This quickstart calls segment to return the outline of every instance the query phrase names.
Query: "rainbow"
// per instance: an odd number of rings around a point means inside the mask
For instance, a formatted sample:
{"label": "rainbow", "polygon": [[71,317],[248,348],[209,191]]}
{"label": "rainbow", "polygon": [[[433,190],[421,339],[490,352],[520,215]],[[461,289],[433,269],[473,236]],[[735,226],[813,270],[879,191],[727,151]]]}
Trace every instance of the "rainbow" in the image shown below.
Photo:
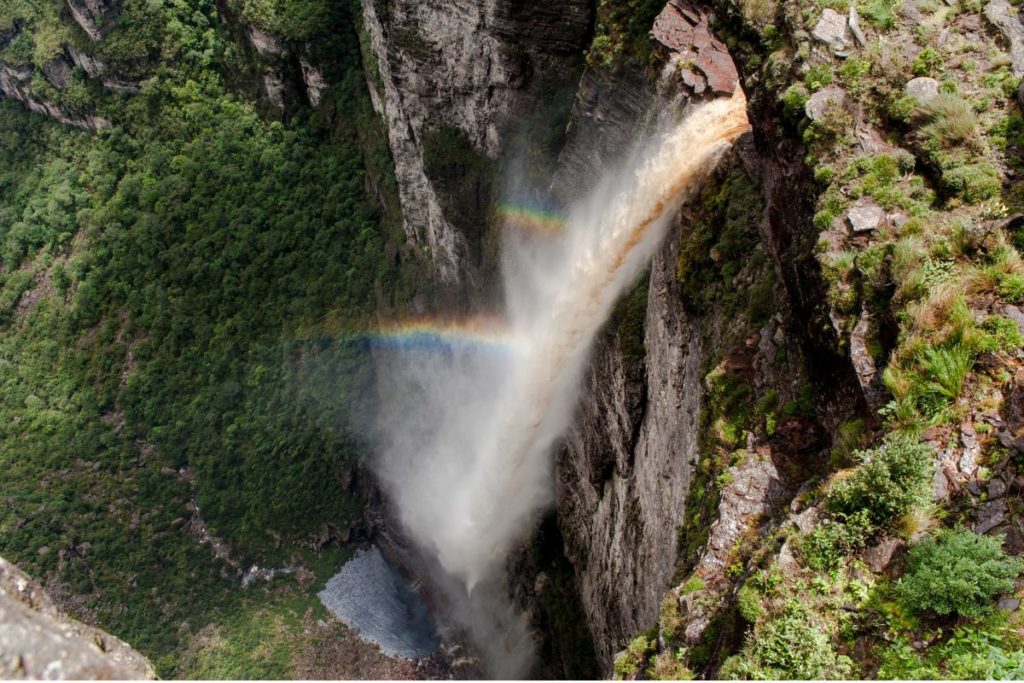
{"label": "rainbow", "polygon": [[566,222],[562,215],[553,211],[507,203],[498,203],[495,209],[496,215],[508,226],[517,229],[541,233],[558,233],[564,230]]}
{"label": "rainbow", "polygon": [[503,324],[498,319],[481,317],[462,321],[438,321],[427,319],[417,319],[404,321],[390,326],[383,326],[375,333],[367,335],[372,342],[386,348],[435,350],[440,349],[472,348],[506,353],[512,350],[514,346],[513,340],[506,332]]}

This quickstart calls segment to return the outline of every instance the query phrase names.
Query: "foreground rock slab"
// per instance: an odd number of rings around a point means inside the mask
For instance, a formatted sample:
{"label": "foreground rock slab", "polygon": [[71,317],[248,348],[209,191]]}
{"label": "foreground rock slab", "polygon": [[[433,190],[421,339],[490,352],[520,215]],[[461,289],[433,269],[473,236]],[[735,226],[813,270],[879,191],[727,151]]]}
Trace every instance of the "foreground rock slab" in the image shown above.
{"label": "foreground rock slab", "polygon": [[9,562],[0,557],[0,679],[156,679],[155,672],[147,659],[118,638],[70,618],[59,610],[37,582]]}

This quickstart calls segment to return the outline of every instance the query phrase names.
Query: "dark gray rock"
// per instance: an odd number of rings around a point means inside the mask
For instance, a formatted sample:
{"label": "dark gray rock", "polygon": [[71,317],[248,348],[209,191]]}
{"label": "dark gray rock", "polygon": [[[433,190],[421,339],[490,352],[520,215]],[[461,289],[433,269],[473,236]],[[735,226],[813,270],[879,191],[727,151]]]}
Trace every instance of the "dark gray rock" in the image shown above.
{"label": "dark gray rock", "polygon": [[907,543],[903,539],[897,538],[890,538],[882,541],[877,545],[867,549],[864,553],[864,559],[873,572],[877,573],[881,573],[887,570],[894,562],[898,560],[907,547]]}
{"label": "dark gray rock", "polygon": [[1016,611],[1020,606],[1021,602],[1019,599],[1007,597],[1000,600],[998,604],[998,609],[1007,612],[1011,612]]}
{"label": "dark gray rock", "polygon": [[980,534],[985,534],[1004,522],[1006,514],[1007,507],[1004,499],[999,499],[985,504],[977,511],[976,516],[977,520],[973,527],[973,532]]}

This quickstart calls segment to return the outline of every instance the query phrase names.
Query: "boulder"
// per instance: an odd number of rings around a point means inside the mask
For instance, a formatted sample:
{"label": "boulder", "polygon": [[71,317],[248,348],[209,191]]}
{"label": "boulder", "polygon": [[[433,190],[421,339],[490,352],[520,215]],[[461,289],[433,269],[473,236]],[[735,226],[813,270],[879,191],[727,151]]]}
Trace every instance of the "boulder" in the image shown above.
{"label": "boulder", "polygon": [[866,45],[866,38],[860,26],[859,19],[859,15],[854,4],[850,5],[848,17],[848,26],[853,37],[857,44],[862,47]]}
{"label": "boulder", "polygon": [[[1009,45],[1009,50],[1013,75],[1019,78],[1024,76],[1024,27],[1016,9],[1010,4],[1009,0],[989,0],[984,9],[984,13],[989,22],[999,30]],[[1019,91],[1018,97],[1024,97]]]}
{"label": "boulder", "polygon": [[826,8],[811,34],[813,38],[827,45],[835,53],[841,56],[845,54],[851,46],[853,37],[848,25],[846,17],[832,9]]}
{"label": "boulder", "polygon": [[868,199],[860,199],[850,210],[847,215],[846,219],[851,231],[855,234],[861,234],[870,232],[876,229],[882,224],[885,214],[884,210],[872,200]]}
{"label": "boulder", "polygon": [[919,103],[924,103],[935,97],[938,93],[939,84],[936,79],[928,77],[917,77],[907,82],[904,87],[906,95],[913,98]]}
{"label": "boulder", "polygon": [[897,561],[901,556],[907,545],[903,539],[897,538],[890,538],[882,541],[878,544],[868,549],[864,552],[864,559],[873,572],[878,573],[882,573]]}
{"label": "boulder", "polygon": [[805,114],[813,121],[821,121],[829,111],[836,108],[848,108],[849,102],[845,92],[841,89],[837,87],[828,87],[814,93],[808,100],[805,105]]}
{"label": "boulder", "polygon": [[972,529],[976,534],[985,534],[1004,522],[1007,509],[1005,499],[999,499],[997,500],[988,502],[979,508],[976,515],[977,520]]}
{"label": "boulder", "polygon": [[670,66],[670,71],[676,71],[685,86],[698,95],[710,90],[713,94],[732,95],[738,83],[738,72],[725,44],[711,32],[709,11],[686,0],[671,0],[654,21],[651,36]]}
{"label": "boulder", "polygon": [[47,80],[57,89],[61,89],[65,88],[71,76],[71,66],[62,54],[42,66],[42,71]]}
{"label": "boulder", "polygon": [[1021,334],[1024,335],[1024,314],[1018,306],[1011,305],[1007,305],[1003,313],[1012,320],[1016,325]]}

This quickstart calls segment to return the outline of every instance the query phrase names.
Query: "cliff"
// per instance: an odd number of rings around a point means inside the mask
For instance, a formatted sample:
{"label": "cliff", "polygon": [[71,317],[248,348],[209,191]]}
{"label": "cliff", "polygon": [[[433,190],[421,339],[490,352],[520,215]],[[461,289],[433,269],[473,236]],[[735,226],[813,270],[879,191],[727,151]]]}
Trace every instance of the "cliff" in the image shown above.
{"label": "cliff", "polygon": [[[1006,2],[824,2],[611,0],[603,2],[361,0],[355,14],[325,15],[315,2],[294,15],[229,0],[202,16],[187,50],[151,26],[128,39],[118,3],[70,0],[58,12],[0,25],[0,93],[48,117],[88,132],[119,126],[121,111],[144,112],[162,97],[193,104],[195,83],[161,84],[168,62],[199,81],[216,64],[229,92],[196,119],[245,101],[288,130],[296,121],[360,149],[362,168],[337,180],[369,196],[371,208],[331,195],[346,215],[372,215],[383,236],[343,234],[345,268],[330,272],[370,303],[364,317],[478,312],[495,306],[501,221],[491,207],[508,193],[568,205],[644,131],[706,99],[745,89],[752,130],[679,212],[646,275],[620,303],[596,343],[573,427],[555,453],[556,509],[510,563],[509,589],[540,629],[547,673],[661,677],[1007,676],[1023,661],[1013,559],[1024,550],[1017,469],[1024,444],[1022,189],[1024,33],[1017,8]],[[296,318],[295,329],[316,329],[282,365],[289,379],[322,365],[343,376],[328,350],[350,322],[320,301]],[[964,586],[992,571],[984,590],[951,606],[912,592],[916,577],[949,544],[977,562],[950,574]],[[267,152],[232,165],[258,175],[319,173],[313,154],[286,166],[280,129],[269,127]],[[316,214],[301,223],[309,234],[308,260],[327,272],[320,232],[343,218]],[[232,411],[243,388],[269,370],[255,362],[214,391]],[[173,165],[167,193],[192,175],[176,154],[160,150],[142,188]],[[315,477],[364,494],[374,486],[332,460]],[[183,426],[136,415],[140,434],[186,433]],[[207,474],[240,480],[243,467],[209,457]],[[291,222],[262,243],[271,261]],[[300,210],[280,192],[265,211]],[[280,428],[282,433],[312,423],[304,413]],[[119,201],[150,196],[129,183]],[[64,237],[54,248],[61,266],[70,256]],[[151,447],[141,438],[126,447],[146,457]],[[131,376],[132,354],[110,365]],[[389,525],[375,508],[362,526]],[[175,301],[182,285],[176,280],[160,301]],[[356,243],[374,258],[348,261]],[[259,270],[252,292],[275,280]],[[217,50],[192,49],[213,33]],[[357,79],[343,64],[352,57],[362,65]],[[134,314],[159,329],[148,307]],[[344,536],[325,524],[325,544]],[[215,215],[208,225],[244,225]],[[99,337],[123,338],[121,323]],[[358,45],[333,39],[358,31]],[[34,42],[41,26],[57,39]],[[111,409],[103,424],[124,425]],[[18,392],[17,409],[34,401]],[[228,433],[219,423],[201,434]]]}

